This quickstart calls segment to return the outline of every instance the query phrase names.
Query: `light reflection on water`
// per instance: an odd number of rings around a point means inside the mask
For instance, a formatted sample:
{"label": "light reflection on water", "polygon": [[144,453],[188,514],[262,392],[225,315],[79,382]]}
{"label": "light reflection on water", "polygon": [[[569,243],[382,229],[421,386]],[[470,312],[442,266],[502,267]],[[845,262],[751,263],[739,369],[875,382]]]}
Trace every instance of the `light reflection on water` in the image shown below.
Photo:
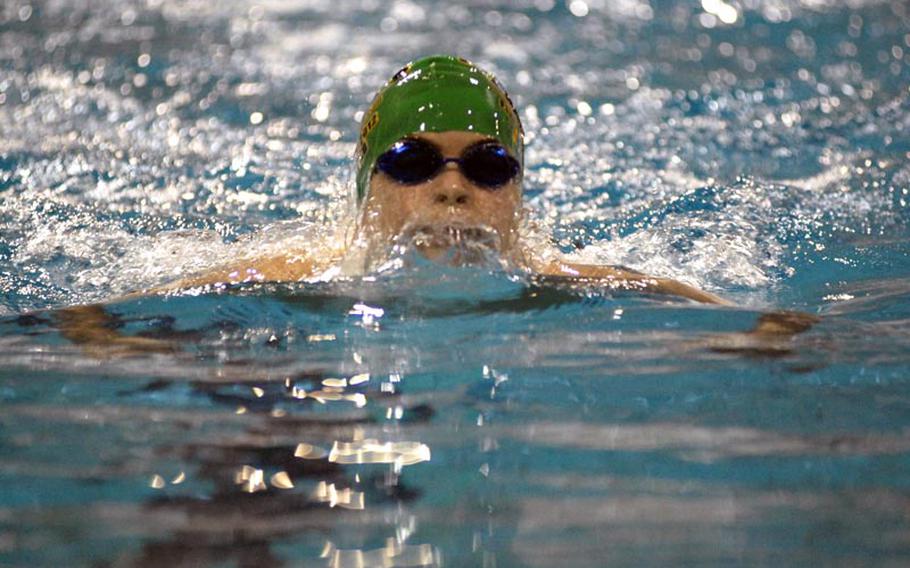
{"label": "light reflection on water", "polygon": [[[456,3],[127,1],[12,0],[0,6],[0,476],[0,563],[43,565],[587,566],[593,564],[904,564],[907,554],[908,424],[908,239],[910,16],[904,3],[885,1],[547,1]],[[580,288],[564,290],[508,274],[412,267],[377,278],[291,286],[252,285],[227,293],[120,301],[108,309],[119,332],[177,346],[169,351],[88,352],[61,337],[52,308],[101,299],[168,280],[227,258],[345,234],[356,124],[373,90],[408,59],[433,51],[456,51],[495,71],[519,104],[528,135],[528,231],[580,259],[621,264],[685,280],[737,300],[745,309],[722,310]],[[751,344],[739,334],[772,307],[799,309],[825,316],[811,331],[775,344]]]}
{"label": "light reflection on water", "polygon": [[[899,498],[904,482],[890,473],[901,468],[910,442],[902,431],[893,431],[908,409],[901,369],[906,363],[906,335],[873,331],[901,322],[825,322],[780,353],[756,354],[754,359],[712,351],[704,339],[747,328],[755,312],[727,313],[735,319],[719,327],[714,310],[639,299],[588,297],[540,289],[516,300],[513,286],[500,289],[501,298],[407,303],[393,283],[380,281],[365,301],[306,288],[263,297],[260,290],[201,298],[141,299],[111,307],[125,316],[126,329],[183,341],[182,352],[98,360],[56,340],[53,327],[38,315],[4,322],[6,336],[18,339],[3,355],[18,371],[4,374],[6,409],[0,420],[11,454],[0,466],[0,475],[20,482],[5,510],[34,536],[22,541],[19,529],[5,528],[23,557],[55,558],[71,549],[57,545],[57,532],[85,525],[97,529],[80,537],[86,548],[138,540],[147,544],[130,563],[161,563],[177,558],[216,563],[226,541],[237,560],[271,551],[275,558],[318,558],[338,567],[370,562],[438,564],[444,558],[504,558],[505,564],[548,565],[561,555],[572,566],[615,549],[633,557],[645,534],[667,532],[656,558],[692,558],[688,546],[706,547],[697,560],[714,562],[745,553],[751,532],[781,534],[778,524],[834,522],[853,508],[838,492],[848,487],[858,500],[871,498],[853,476],[861,475],[881,492],[880,501]],[[893,509],[864,506],[867,524],[895,518]],[[181,328],[154,315],[158,312],[185,314]],[[901,286],[881,280],[882,302]],[[38,494],[51,517],[27,505]],[[719,553],[707,544],[718,537],[730,545]],[[866,539],[869,529],[862,523],[850,538]],[[504,553],[497,530],[513,534]],[[235,332],[225,333],[224,311],[231,315]],[[442,321],[445,337],[426,338]],[[458,519],[454,537],[448,535],[447,518]],[[725,471],[722,485],[713,480],[712,471]],[[874,389],[861,377],[875,371]],[[82,486],[110,487],[100,495]],[[332,537],[342,525],[349,540]],[[856,409],[876,408],[875,419]],[[872,341],[877,365],[868,365]],[[482,320],[495,328],[477,332]],[[363,514],[355,520],[339,512]]]}

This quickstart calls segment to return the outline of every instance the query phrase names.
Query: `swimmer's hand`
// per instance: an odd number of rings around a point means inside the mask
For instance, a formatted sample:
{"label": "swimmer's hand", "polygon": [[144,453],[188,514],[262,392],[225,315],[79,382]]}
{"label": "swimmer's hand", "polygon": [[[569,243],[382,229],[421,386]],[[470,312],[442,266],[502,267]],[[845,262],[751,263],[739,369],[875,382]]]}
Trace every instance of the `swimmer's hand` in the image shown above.
{"label": "swimmer's hand", "polygon": [[693,300],[700,303],[733,306],[731,302],[705,291],[672,279],[653,277],[631,270],[617,267],[559,262],[551,262],[533,267],[540,276],[571,280],[582,283],[589,283],[613,290],[639,291],[643,293],[667,295]]}
{"label": "swimmer's hand", "polygon": [[719,353],[744,355],[751,357],[773,358],[787,356],[794,352],[794,336],[806,332],[817,323],[821,321],[820,317],[807,313],[791,311],[779,311],[762,314],[753,329],[747,332],[718,334],[707,338],[706,345],[710,350]]}
{"label": "swimmer's hand", "polygon": [[144,337],[126,336],[118,332],[116,328],[117,320],[99,304],[69,307],[56,311],[54,315],[60,331],[63,336],[83,349],[85,353],[93,357],[104,359],[136,356],[154,353],[172,353],[178,350],[176,344],[170,341]]}
{"label": "swimmer's hand", "polygon": [[766,313],[761,315],[755,327],[749,333],[759,336],[772,337],[789,337],[809,330],[812,326],[821,321],[821,317],[806,313],[793,311],[779,311]]}

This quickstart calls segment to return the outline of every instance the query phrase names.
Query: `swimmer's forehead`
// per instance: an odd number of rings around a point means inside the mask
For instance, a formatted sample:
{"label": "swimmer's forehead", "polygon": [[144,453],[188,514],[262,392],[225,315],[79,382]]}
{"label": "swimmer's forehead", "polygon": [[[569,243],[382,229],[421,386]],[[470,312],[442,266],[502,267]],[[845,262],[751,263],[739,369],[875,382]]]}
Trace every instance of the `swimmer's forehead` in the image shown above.
{"label": "swimmer's forehead", "polygon": [[448,131],[444,132],[416,132],[406,136],[401,139],[419,139],[427,142],[435,146],[444,153],[452,152],[456,154],[461,150],[472,145],[489,142],[498,143],[496,139],[490,136],[474,132],[460,131]]}

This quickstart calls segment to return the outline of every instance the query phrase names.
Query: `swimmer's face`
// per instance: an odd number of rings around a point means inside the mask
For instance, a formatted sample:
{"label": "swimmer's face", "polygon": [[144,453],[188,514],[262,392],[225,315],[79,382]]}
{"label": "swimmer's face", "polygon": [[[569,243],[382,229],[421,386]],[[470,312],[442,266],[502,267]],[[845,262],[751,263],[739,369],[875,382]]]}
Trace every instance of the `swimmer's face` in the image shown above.
{"label": "swimmer's face", "polygon": [[[502,185],[492,188],[475,184],[463,174],[455,163],[449,162],[436,175],[417,184],[403,184],[378,169],[373,173],[360,224],[367,233],[391,242],[408,231],[418,230],[424,232],[435,230],[450,234],[453,230],[481,228],[494,232],[497,248],[502,252],[510,251],[516,240],[521,201],[521,173]],[[421,139],[435,146],[444,158],[459,158],[467,148],[490,138],[473,132],[450,131],[439,133],[419,133],[408,137]],[[423,241],[422,252],[431,258],[435,257],[435,246],[429,241]]]}

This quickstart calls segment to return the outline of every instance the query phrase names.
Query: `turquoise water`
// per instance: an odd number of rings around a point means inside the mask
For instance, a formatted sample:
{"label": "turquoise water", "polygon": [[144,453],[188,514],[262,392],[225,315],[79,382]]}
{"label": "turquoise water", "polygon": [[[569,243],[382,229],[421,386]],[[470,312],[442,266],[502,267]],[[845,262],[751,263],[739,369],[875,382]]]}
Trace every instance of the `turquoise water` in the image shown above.
{"label": "turquoise water", "polygon": [[[910,214],[910,11],[904,2],[813,0],[426,2],[6,1],[0,13],[0,566],[383,566],[906,565],[910,554]],[[101,358],[61,337],[54,310],[162,283],[251,250],[270,250],[325,235],[350,217],[351,169],[359,116],[376,88],[410,58],[438,51],[457,52],[496,72],[520,108],[527,135],[527,225],[577,260],[614,263],[689,282],[736,301],[735,310],[589,289],[555,288],[515,274],[420,264],[364,278],[303,285],[253,286],[216,294],[119,300],[106,308],[121,334],[179,341],[177,352]],[[721,352],[714,347],[774,308],[820,314],[821,323],[770,350]]]}

